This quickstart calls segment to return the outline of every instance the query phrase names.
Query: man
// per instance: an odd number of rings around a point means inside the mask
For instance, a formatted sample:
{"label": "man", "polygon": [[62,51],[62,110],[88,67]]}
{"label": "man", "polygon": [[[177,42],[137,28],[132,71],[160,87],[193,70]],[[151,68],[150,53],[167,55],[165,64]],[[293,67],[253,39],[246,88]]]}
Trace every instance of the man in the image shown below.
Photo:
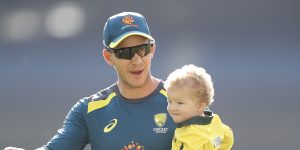
{"label": "man", "polygon": [[[39,149],[70,150],[82,150],[89,142],[92,150],[114,150],[119,149],[126,150],[130,149],[135,150],[164,150],[171,149],[172,139],[175,125],[166,111],[167,101],[165,92],[162,81],[152,76],[150,71],[151,61],[154,55],[156,46],[154,38],[151,35],[146,20],[141,14],[133,12],[123,12],[110,17],[105,24],[103,32],[103,40],[104,48],[102,52],[106,62],[115,69],[118,77],[117,82],[105,89],[89,97],[83,98],[74,105],[67,116],[63,126],[51,140],[45,146]],[[17,148],[9,147],[6,150],[17,150]]]}

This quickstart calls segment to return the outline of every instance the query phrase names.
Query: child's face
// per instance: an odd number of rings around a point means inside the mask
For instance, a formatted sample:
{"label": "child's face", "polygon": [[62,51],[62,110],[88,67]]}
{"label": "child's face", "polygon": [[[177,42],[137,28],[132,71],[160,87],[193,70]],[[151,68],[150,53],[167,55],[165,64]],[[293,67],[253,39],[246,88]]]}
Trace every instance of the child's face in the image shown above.
{"label": "child's face", "polygon": [[200,100],[192,99],[192,96],[190,96],[191,91],[190,93],[189,89],[185,88],[173,88],[167,90],[168,100],[168,104],[167,109],[172,118],[175,123],[180,123],[186,120],[195,116],[199,116],[203,115],[203,111],[205,109],[201,107],[203,107],[203,103],[201,104]]}

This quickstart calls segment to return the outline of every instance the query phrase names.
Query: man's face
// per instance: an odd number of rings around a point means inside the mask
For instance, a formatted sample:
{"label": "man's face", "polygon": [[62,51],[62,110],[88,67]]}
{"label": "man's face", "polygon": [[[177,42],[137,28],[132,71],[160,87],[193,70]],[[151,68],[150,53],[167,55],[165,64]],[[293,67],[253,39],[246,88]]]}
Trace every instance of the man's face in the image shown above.
{"label": "man's face", "polygon": [[[154,50],[152,46],[150,52],[148,55],[142,57],[137,54],[136,54],[130,59],[121,59],[116,57],[114,53],[112,53],[111,58],[112,64],[117,73],[118,77],[118,83],[122,86],[127,86],[132,88],[136,88],[141,87],[146,84],[146,82],[150,81],[151,76],[150,75],[150,70],[151,62]],[[149,40],[141,36],[129,36],[120,43],[116,48],[117,49],[127,47],[131,47],[144,44],[148,42]]]}

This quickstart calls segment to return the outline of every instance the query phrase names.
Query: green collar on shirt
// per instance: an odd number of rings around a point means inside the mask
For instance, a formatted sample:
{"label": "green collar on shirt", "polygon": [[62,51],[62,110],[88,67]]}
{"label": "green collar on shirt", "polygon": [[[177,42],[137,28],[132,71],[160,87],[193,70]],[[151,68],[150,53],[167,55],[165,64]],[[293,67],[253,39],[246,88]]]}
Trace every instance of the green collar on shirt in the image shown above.
{"label": "green collar on shirt", "polygon": [[196,116],[189,119],[181,123],[177,124],[177,128],[182,128],[180,127],[187,126],[193,124],[202,125],[206,125],[211,123],[213,116],[211,111],[206,111],[204,112],[205,116]]}

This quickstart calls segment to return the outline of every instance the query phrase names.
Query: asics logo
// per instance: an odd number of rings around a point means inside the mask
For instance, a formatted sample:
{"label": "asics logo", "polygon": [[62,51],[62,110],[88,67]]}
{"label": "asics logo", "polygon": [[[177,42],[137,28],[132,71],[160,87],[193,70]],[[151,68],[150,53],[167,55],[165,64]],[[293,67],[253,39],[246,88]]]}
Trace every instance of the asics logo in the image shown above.
{"label": "asics logo", "polygon": [[108,126],[107,124],[103,130],[103,132],[107,133],[111,131],[112,129],[113,131],[113,129],[117,124],[118,120],[117,122],[117,119],[113,119],[109,122]]}

